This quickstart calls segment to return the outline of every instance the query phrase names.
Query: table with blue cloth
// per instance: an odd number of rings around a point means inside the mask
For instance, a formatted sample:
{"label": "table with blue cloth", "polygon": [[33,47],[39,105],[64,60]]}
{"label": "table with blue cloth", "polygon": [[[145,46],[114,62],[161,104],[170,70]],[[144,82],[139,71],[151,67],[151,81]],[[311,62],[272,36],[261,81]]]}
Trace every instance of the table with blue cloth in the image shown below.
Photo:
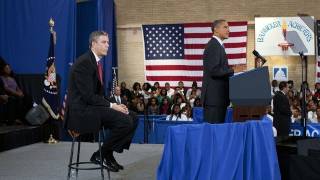
{"label": "table with blue cloth", "polygon": [[165,143],[163,155],[157,173],[157,179],[160,180],[281,180],[280,173],[273,136],[271,121],[265,120],[261,121],[249,121],[242,123],[208,124],[209,123],[182,125],[168,127],[167,136]]}

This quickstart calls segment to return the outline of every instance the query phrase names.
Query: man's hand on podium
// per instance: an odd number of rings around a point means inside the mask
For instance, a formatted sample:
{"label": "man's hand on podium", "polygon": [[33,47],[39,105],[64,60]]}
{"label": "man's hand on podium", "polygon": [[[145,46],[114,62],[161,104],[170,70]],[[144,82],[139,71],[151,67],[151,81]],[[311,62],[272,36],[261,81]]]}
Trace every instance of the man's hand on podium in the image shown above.
{"label": "man's hand on podium", "polygon": [[123,104],[119,104],[119,105],[115,103],[112,104],[112,109],[113,109],[126,114],[129,114],[128,108]]}
{"label": "man's hand on podium", "polygon": [[234,69],[234,74],[237,75],[235,74],[239,74],[247,70],[247,65],[245,64],[239,64],[241,65],[236,65],[232,66],[233,71]]}

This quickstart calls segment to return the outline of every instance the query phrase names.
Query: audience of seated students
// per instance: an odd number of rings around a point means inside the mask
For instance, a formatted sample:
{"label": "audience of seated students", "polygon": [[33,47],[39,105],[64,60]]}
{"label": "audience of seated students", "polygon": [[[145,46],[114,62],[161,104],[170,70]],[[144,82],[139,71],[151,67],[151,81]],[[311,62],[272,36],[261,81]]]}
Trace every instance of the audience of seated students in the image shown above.
{"label": "audience of seated students", "polygon": [[194,106],[192,107],[202,107],[201,100],[201,98],[199,97],[197,97],[194,102]]}
{"label": "audience of seated students", "polygon": [[167,92],[167,96],[172,99],[173,94],[174,96],[175,91],[176,90],[172,89],[169,82],[166,82],[165,84],[165,88]]}
{"label": "audience of seated students", "polygon": [[126,97],[127,102],[130,102],[132,98],[131,95],[131,93],[129,89],[128,90],[126,84],[124,81],[120,83],[121,93],[121,97]]}
{"label": "audience of seated students", "polygon": [[133,85],[132,92],[132,96],[138,96],[142,94],[141,84],[139,82],[135,82]]}
{"label": "audience of seated students", "polygon": [[159,104],[162,104],[162,102],[164,98],[168,98],[170,103],[170,99],[167,95],[167,93],[166,89],[162,88],[160,88],[160,92],[158,96],[157,97]]}
{"label": "audience of seated students", "polygon": [[138,101],[136,105],[138,115],[139,114],[144,114],[145,109],[145,105],[144,98],[141,94],[139,97],[138,95]]}
{"label": "audience of seated students", "polygon": [[193,88],[189,97],[187,97],[187,102],[188,100],[192,108],[194,106],[194,102],[197,97],[198,97],[196,93],[196,90],[194,89]]}
{"label": "audience of seated students", "polygon": [[317,123],[317,116],[316,111],[317,107],[314,102],[313,100],[310,100],[307,105],[307,117],[308,121],[312,122],[313,123]]}
{"label": "audience of seated students", "polygon": [[182,115],[183,113],[186,117],[186,121],[193,121],[192,112],[192,108],[190,104],[189,103],[185,103],[187,104],[183,107],[181,111],[182,111]]}
{"label": "audience of seated students", "polygon": [[319,105],[320,97],[320,83],[316,83],[315,86],[315,90],[314,88],[312,95],[313,93],[313,99],[317,105],[318,103]]}
{"label": "audience of seated students", "polygon": [[[314,88],[312,91],[309,87],[309,86],[308,82],[304,81],[302,86],[306,88],[305,96],[307,117],[306,118],[307,123],[319,123],[320,116],[319,118],[320,113],[320,109],[319,110],[319,112],[317,112],[320,105],[320,83],[315,83]],[[291,108],[292,115],[291,118],[291,122],[294,123],[299,123],[301,122],[302,114],[302,103],[304,99],[303,96],[301,89],[298,92],[294,87],[294,82],[291,80],[288,81],[289,90],[287,94]],[[277,89],[277,88],[273,86],[276,84],[274,79],[272,86],[273,89]]]}
{"label": "audience of seated students", "polygon": [[178,91],[181,95],[185,96],[186,94],[186,89],[185,89],[183,81],[179,81],[178,84],[177,88],[179,88],[175,91]]}
{"label": "audience of seated students", "polygon": [[290,80],[286,83],[288,83],[289,90],[293,92],[294,96],[298,95],[297,94],[297,91],[294,86],[294,82],[291,80]]}
{"label": "audience of seated students", "polygon": [[169,115],[171,112],[171,107],[169,98],[167,96],[163,98],[160,104],[160,113],[158,114],[163,115]]}
{"label": "audience of seated students", "polygon": [[[166,117],[166,120],[169,121],[182,121],[182,119],[186,119],[185,115],[181,113],[181,109],[179,104],[174,104],[172,110],[171,114]],[[182,117],[183,116],[185,117]]]}
{"label": "audience of seated students", "polygon": [[320,107],[317,107],[316,111],[316,115],[317,115],[316,121],[313,122],[316,123],[320,123]]}
{"label": "audience of seated students", "polygon": [[194,90],[196,90],[196,96],[199,97],[201,96],[201,92],[200,87],[199,89],[196,81],[193,81],[191,88],[188,89],[186,93],[186,98],[189,99],[190,99],[191,92]]}
{"label": "audience of seated students", "polygon": [[174,104],[172,105],[176,104],[180,105],[181,110],[186,104],[185,101],[184,96],[179,93],[176,93],[173,97],[172,103]]}
{"label": "audience of seated students", "polygon": [[155,82],[153,86],[156,90],[157,94],[159,95],[161,90],[160,83],[159,82]]}
{"label": "audience of seated students", "polygon": [[157,100],[157,98],[156,97],[152,97],[149,99],[148,106],[148,114],[151,115],[159,115],[159,106]]}
{"label": "audience of seated students", "polygon": [[4,93],[8,96],[4,114],[4,118],[7,120],[6,124],[10,125],[15,124],[27,124],[27,123],[24,117],[27,112],[32,106],[32,100],[28,98],[25,97],[23,92],[22,92],[13,76],[13,73],[11,69],[9,64],[5,63],[5,61],[4,61],[0,63],[0,77],[3,84],[4,89]]}
{"label": "audience of seated students", "polygon": [[293,107],[291,108],[292,112],[291,121],[293,123],[300,123],[301,121],[301,116],[300,109],[297,108],[297,107]]}
{"label": "audience of seated students", "polygon": [[148,98],[153,98],[153,97],[157,98],[159,94],[156,88],[157,87],[152,86],[150,89],[150,97]]}
{"label": "audience of seated students", "polygon": [[147,103],[149,98],[150,98],[151,91],[151,87],[150,83],[144,83],[142,87],[142,94],[144,98],[145,103]]}

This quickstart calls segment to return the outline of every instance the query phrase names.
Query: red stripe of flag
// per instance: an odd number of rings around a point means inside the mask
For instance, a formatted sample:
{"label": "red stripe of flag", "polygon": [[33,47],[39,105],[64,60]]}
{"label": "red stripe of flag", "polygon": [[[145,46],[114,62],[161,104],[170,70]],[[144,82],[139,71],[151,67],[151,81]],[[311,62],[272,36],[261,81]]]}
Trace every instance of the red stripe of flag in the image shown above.
{"label": "red stripe of flag", "polygon": [[[236,54],[227,54],[227,58],[230,59],[235,59],[246,58],[246,53],[238,53]],[[185,58],[183,59],[190,60],[202,60],[203,56],[204,55],[185,55]]]}
{"label": "red stripe of flag", "polygon": [[196,71],[203,70],[203,67],[201,66],[196,66],[180,65],[147,65],[146,68],[146,70],[151,70],[149,71],[156,70],[179,70]]}
{"label": "red stripe of flag", "polygon": [[145,78],[149,81],[202,81],[202,77],[186,76],[148,76]]}
{"label": "red stripe of flag", "polygon": [[320,76],[320,72],[318,72],[317,75],[318,79]]}
{"label": "red stripe of flag", "polygon": [[237,54],[227,54],[227,58],[230,59],[235,59],[246,58],[246,53],[239,53]]}
{"label": "red stripe of flag", "polygon": [[187,27],[211,27],[212,25],[212,23],[185,23],[184,25],[185,29]]}
{"label": "red stripe of flag", "polygon": [[243,43],[224,43],[224,47],[227,48],[235,48],[246,47],[247,45],[247,43],[245,42],[241,42]]}
{"label": "red stripe of flag", "polygon": [[[212,37],[212,33],[185,33],[184,36],[184,38],[210,38]],[[229,37],[240,37],[247,36],[247,32],[230,32],[229,35]]]}
{"label": "red stripe of flag", "polygon": [[204,55],[185,55],[184,59],[189,60],[202,60],[203,56]]}
{"label": "red stripe of flag", "polygon": [[[225,48],[235,48],[246,47],[247,43],[245,42],[241,42],[243,43],[224,43]],[[207,44],[185,44],[184,47],[186,49],[204,49],[206,45]]]}
{"label": "red stripe of flag", "polygon": [[[213,22],[211,23],[186,23],[185,22],[184,27],[211,27]],[[238,22],[228,22],[228,25],[231,26],[246,26],[247,24],[247,22],[245,21],[242,21]]]}
{"label": "red stripe of flag", "polygon": [[238,22],[228,22],[228,25],[231,26],[247,26],[247,22],[245,21],[240,21]]}

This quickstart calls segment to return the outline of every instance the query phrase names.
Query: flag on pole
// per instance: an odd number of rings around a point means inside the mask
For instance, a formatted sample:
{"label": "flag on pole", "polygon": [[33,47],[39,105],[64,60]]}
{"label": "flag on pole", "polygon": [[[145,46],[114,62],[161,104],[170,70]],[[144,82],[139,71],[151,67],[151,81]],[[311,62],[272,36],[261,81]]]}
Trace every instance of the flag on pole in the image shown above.
{"label": "flag on pole", "polygon": [[117,67],[112,67],[113,71],[113,75],[112,86],[111,95],[114,96],[115,92],[115,87],[118,86],[117,71],[116,73]]}
{"label": "flag on pole", "polygon": [[[212,36],[211,23],[187,23],[183,24],[168,24],[146,25],[142,26],[144,39],[145,61],[145,80],[152,84],[157,81],[159,82],[161,86],[164,86],[165,82],[169,82],[171,86],[177,86],[179,81],[183,81],[186,87],[191,87],[192,81],[197,81],[200,87],[202,84],[202,77],[203,69],[202,65],[203,61],[203,53],[205,46]],[[232,66],[246,65],[247,27],[247,22],[228,22],[230,29],[229,38],[224,41],[224,44],[228,59],[228,64]]]}
{"label": "flag on pole", "polygon": [[55,119],[59,119],[59,111],[58,106],[59,102],[58,91],[58,87],[56,79],[55,57],[54,51],[55,41],[55,33],[51,28],[50,37],[50,42],[48,56],[46,62],[46,69],[44,77],[44,82],[42,103],[45,107],[51,116],[51,117]]}

